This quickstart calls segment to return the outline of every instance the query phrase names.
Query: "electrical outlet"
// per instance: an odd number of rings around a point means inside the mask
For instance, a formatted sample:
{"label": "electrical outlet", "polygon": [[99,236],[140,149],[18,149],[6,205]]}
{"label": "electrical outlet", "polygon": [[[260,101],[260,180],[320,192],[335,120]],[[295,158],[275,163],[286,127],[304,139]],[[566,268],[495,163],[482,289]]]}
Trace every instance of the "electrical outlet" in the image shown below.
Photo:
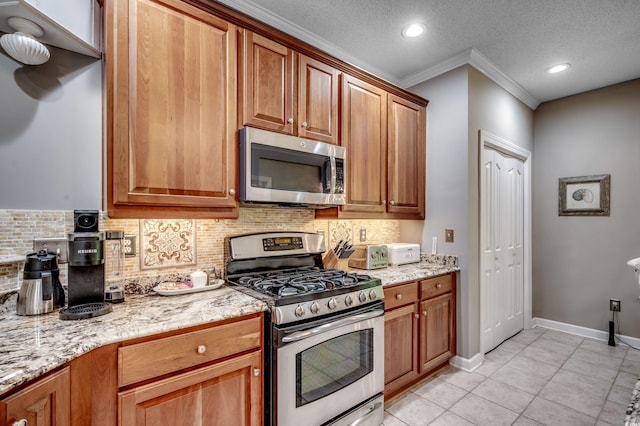
{"label": "electrical outlet", "polygon": [[445,242],[452,243],[454,242],[454,230],[452,229],[445,229]]}
{"label": "electrical outlet", "polygon": [[365,242],[367,237],[366,230],[365,228],[361,228],[360,231],[360,242]]}
{"label": "electrical outlet", "polygon": [[612,311],[616,312],[620,312],[621,311],[621,307],[620,300],[618,299],[610,299],[609,304],[611,312]]}
{"label": "electrical outlet", "polygon": [[136,255],[136,236],[132,235],[125,235],[123,242],[125,257],[135,257]]}
{"label": "electrical outlet", "polygon": [[33,249],[36,254],[39,250],[46,249],[48,253],[58,254],[57,263],[59,264],[68,263],[68,243],[67,239],[63,238],[37,238],[33,240]]}

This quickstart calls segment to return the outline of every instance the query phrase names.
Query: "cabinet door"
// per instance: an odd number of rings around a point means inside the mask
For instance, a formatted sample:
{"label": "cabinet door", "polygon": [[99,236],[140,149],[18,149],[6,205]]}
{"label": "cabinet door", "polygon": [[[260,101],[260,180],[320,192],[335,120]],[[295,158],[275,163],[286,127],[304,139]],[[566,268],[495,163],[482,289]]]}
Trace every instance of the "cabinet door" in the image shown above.
{"label": "cabinet door", "polygon": [[346,164],[347,198],[347,204],[340,209],[345,212],[357,212],[384,213],[386,208],[387,118],[387,95],[385,91],[345,74],[342,85],[342,144],[347,150]]}
{"label": "cabinet door", "polygon": [[148,426],[167,425],[176,426],[241,425],[250,426],[263,424],[263,410],[261,362],[261,352],[255,352],[145,385],[119,393],[119,424],[124,425]]}
{"label": "cabinet door", "polygon": [[294,89],[295,85],[294,62],[294,51],[259,35],[245,30],[243,34],[242,79],[242,124],[289,134],[294,134],[295,118]]}
{"label": "cabinet door", "polygon": [[418,351],[417,330],[418,324],[416,308],[418,303],[413,303],[385,312],[385,384],[384,393],[387,398],[404,385],[416,378],[418,374]]}
{"label": "cabinet door", "polygon": [[[105,67],[107,75],[107,151],[109,216],[118,217],[118,208],[126,209],[131,206],[214,207],[235,208],[236,151],[235,142],[236,116],[236,27],[180,0],[115,0],[105,3]],[[187,212],[188,217],[196,216]]]}
{"label": "cabinet door", "polygon": [[389,95],[388,104],[388,212],[405,215],[419,219],[424,219],[425,205],[425,165],[426,161],[425,150],[425,108],[393,95]]}
{"label": "cabinet door", "polygon": [[299,101],[298,122],[299,136],[334,144],[338,144],[338,113],[339,73],[336,69],[300,54],[299,59],[298,97]]}
{"label": "cabinet door", "polygon": [[455,330],[454,326],[455,310],[454,299],[452,293],[443,295],[420,302],[420,361],[421,365],[420,369],[421,373],[427,372],[445,362],[450,358],[455,355]]}
{"label": "cabinet door", "polygon": [[58,425],[66,426],[70,424],[70,379],[69,368],[65,367],[64,369],[45,378],[40,380],[24,389],[0,401],[0,419],[2,423],[10,425],[19,420],[25,419],[29,425],[53,426]]}

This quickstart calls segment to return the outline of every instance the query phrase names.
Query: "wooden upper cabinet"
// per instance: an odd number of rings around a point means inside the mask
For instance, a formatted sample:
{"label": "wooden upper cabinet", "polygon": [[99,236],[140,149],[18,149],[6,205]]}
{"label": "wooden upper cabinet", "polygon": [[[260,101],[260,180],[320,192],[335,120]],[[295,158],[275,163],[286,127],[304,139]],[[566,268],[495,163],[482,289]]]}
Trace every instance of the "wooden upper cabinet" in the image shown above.
{"label": "wooden upper cabinet", "polygon": [[329,66],[300,54],[299,58],[298,111],[299,136],[334,144],[338,144],[338,106],[339,84],[339,74],[337,70]]}
{"label": "wooden upper cabinet", "polygon": [[241,124],[336,144],[338,143],[338,108],[339,72],[334,68],[301,54],[295,54],[294,50],[245,29],[242,33],[241,76],[241,95]]}
{"label": "wooden upper cabinet", "polygon": [[44,426],[69,425],[71,417],[70,398],[70,378],[69,367],[65,368],[42,379],[38,380],[33,384],[7,398],[0,400],[0,419],[3,425],[19,424],[18,420],[25,420],[27,425],[40,425]]}
{"label": "wooden upper cabinet", "polygon": [[243,34],[242,51],[242,82],[241,87],[243,100],[242,105],[242,125],[248,125],[289,134],[293,134],[295,105],[294,100],[294,69],[294,51],[288,48],[250,31],[244,30]]}
{"label": "wooden upper cabinet", "polygon": [[177,217],[237,217],[237,204],[234,197],[236,182],[236,152],[235,139],[237,28],[223,20],[179,0],[113,0],[105,3],[105,66],[107,78],[107,172],[108,208],[110,217],[163,217],[162,213]]}
{"label": "wooden upper cabinet", "polygon": [[381,89],[345,74],[342,81],[342,134],[341,143],[347,150],[346,164],[347,196],[347,204],[340,208],[342,212],[384,213],[386,208],[387,120],[387,93]]}
{"label": "wooden upper cabinet", "polygon": [[412,216],[417,219],[425,219],[425,183],[426,145],[425,108],[412,102],[393,95],[388,95],[388,213]]}

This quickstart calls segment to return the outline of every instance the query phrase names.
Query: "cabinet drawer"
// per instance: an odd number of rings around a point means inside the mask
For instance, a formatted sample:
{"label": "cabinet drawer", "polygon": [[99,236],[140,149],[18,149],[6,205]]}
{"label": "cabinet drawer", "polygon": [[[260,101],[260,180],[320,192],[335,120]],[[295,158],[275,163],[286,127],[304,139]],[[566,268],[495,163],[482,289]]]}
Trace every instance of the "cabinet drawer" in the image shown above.
{"label": "cabinet drawer", "polygon": [[261,347],[261,319],[257,317],[217,326],[207,329],[195,331],[118,348],[118,383],[120,387],[204,363],[248,350]]}
{"label": "cabinet drawer", "polygon": [[432,278],[420,281],[420,298],[425,299],[447,293],[452,291],[452,274],[449,274],[441,276]]}
{"label": "cabinet drawer", "polygon": [[390,309],[410,303],[412,303],[418,300],[418,283],[415,282],[384,288],[385,302],[385,309]]}

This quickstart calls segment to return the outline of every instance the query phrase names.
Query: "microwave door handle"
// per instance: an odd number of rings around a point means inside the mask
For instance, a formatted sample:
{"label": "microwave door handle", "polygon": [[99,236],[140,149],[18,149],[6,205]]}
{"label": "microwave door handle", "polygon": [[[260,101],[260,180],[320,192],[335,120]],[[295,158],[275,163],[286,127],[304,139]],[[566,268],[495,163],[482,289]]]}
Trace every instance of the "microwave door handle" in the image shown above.
{"label": "microwave door handle", "polygon": [[339,327],[359,322],[384,315],[384,311],[380,308],[375,310],[355,315],[341,319],[306,330],[295,332],[282,338],[282,343],[289,343],[305,339],[314,335],[326,332]]}
{"label": "microwave door handle", "polygon": [[330,147],[330,157],[331,175],[330,194],[334,194],[335,193],[337,178],[337,172],[335,154],[335,147],[331,146],[333,147]]}

